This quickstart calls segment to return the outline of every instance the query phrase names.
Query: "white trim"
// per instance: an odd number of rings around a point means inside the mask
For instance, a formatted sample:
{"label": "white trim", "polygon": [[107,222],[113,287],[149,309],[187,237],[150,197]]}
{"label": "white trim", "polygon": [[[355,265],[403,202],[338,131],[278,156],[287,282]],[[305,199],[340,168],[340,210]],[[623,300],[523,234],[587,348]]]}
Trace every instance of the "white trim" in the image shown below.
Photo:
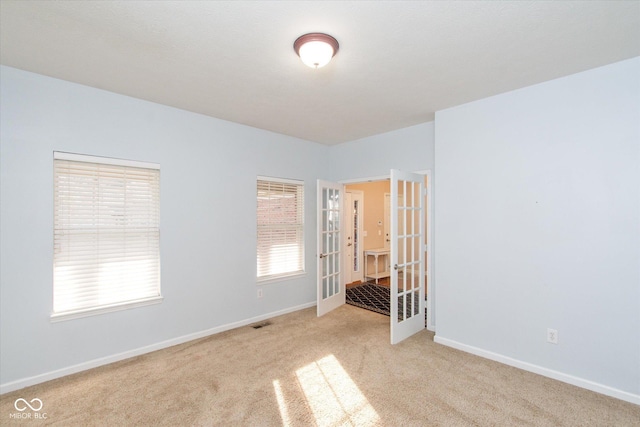
{"label": "white trim", "polygon": [[14,381],[0,385],[0,394],[4,394],[30,386],[66,376],[130,358],[177,345],[190,341],[202,338],[222,332],[251,324],[282,315],[312,307],[316,305],[315,301],[307,303],[231,323],[194,333],[171,339],[147,346],[104,357],[85,362],[53,371]]}
{"label": "white trim", "polygon": [[427,270],[427,278],[426,291],[427,302],[426,306],[427,312],[427,324],[426,328],[431,331],[436,331],[436,325],[434,312],[435,302],[435,294],[434,258],[433,241],[434,227],[433,190],[433,175],[431,170],[427,170],[423,172],[418,172],[427,177],[427,184],[424,189],[427,191],[425,203],[425,210],[427,215],[427,219],[425,223],[425,232],[426,234],[425,243],[427,247],[427,257],[425,267]]}
{"label": "white trim", "polygon": [[282,178],[268,176],[264,176],[258,175],[257,177],[257,181],[267,181],[281,183],[289,184],[300,185],[304,186],[305,182],[303,180],[299,180]]}
{"label": "white trim", "polygon": [[434,342],[453,348],[527,371],[592,391],[635,404],[640,406],[640,395],[631,393],[598,383],[526,362],[479,348],[468,345],[449,339],[435,335]]}
{"label": "white trim", "polygon": [[390,179],[390,175],[388,174],[386,175],[364,178],[350,179],[342,180],[338,181],[338,183],[345,184],[359,184],[371,182],[382,181],[389,181]]}
{"label": "white trim", "polygon": [[302,271],[300,272],[296,272],[288,274],[284,274],[279,276],[264,276],[263,275],[264,279],[257,278],[256,285],[260,286],[262,285],[266,285],[274,283],[278,283],[283,281],[297,279],[301,278],[307,275],[307,271]]}
{"label": "white trim", "polygon": [[145,162],[131,160],[106,157],[92,156],[72,153],[53,151],[54,159],[64,160],[93,163],[107,164],[111,165],[131,167],[160,170],[160,164]]}
{"label": "white trim", "polygon": [[145,306],[162,303],[164,297],[160,296],[150,298],[105,306],[100,306],[86,309],[60,313],[52,313],[50,320],[53,323],[80,318],[103,314]]}

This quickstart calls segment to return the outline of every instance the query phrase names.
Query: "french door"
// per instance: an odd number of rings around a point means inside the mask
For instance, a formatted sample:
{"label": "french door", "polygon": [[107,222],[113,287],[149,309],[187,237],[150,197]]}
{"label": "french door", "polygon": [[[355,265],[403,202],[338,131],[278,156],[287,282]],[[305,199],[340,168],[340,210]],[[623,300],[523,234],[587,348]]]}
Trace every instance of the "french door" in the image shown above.
{"label": "french door", "polygon": [[390,248],[392,269],[391,270],[391,344],[395,344],[424,329],[425,325],[425,290],[424,286],[425,270],[424,176],[400,171],[391,170],[391,204],[390,208],[391,224]]}
{"label": "french door", "polygon": [[317,272],[317,315],[321,316],[345,303],[345,291],[342,281],[342,232],[343,226],[341,221],[343,212],[343,188],[341,184],[318,180],[317,185]]}
{"label": "french door", "polygon": [[[424,176],[400,171],[391,170],[391,200],[390,205],[391,229],[390,233],[391,281],[390,303],[391,307],[390,326],[391,343],[396,344],[425,328],[425,229]],[[345,303],[345,290],[343,285],[342,270],[344,227],[342,223],[344,190],[341,184],[318,180],[317,191],[317,315],[321,316]]]}

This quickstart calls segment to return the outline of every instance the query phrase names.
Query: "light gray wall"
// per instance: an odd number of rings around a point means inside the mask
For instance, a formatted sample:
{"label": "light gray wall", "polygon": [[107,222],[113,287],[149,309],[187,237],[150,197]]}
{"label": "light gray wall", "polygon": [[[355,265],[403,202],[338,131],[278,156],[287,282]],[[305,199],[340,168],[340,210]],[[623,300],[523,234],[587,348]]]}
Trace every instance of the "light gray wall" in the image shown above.
{"label": "light gray wall", "polygon": [[[0,220],[0,381],[1,385],[223,325],[315,301],[315,179],[324,175],[330,148],[316,144],[2,66],[1,71]],[[52,304],[52,241],[53,211],[52,156],[53,150],[160,163],[161,167],[161,212],[162,304],[57,323],[49,322]],[[255,190],[257,174],[305,180],[306,277],[264,285],[264,298],[256,299],[255,267],[256,263]]]}
{"label": "light gray wall", "polygon": [[[436,279],[438,287],[438,337],[640,396],[640,57],[611,65],[438,112],[435,131],[437,172],[436,237]],[[559,343],[555,345],[546,342],[547,327],[559,330]]]}
{"label": "light gray wall", "polygon": [[388,176],[392,168],[411,172],[415,171],[434,170],[434,122],[427,122],[418,125],[365,138],[331,147],[330,179],[337,181],[384,176]]}

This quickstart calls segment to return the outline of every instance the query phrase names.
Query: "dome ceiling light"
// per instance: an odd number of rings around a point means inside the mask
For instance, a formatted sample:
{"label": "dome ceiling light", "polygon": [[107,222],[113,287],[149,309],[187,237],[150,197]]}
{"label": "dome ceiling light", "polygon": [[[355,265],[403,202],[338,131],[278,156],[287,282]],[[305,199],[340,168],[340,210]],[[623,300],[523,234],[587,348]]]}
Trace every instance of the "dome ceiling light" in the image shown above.
{"label": "dome ceiling light", "polygon": [[338,41],[332,36],[322,33],[310,33],[300,36],[294,43],[294,50],[305,64],[312,68],[320,68],[329,63],[331,59],[337,52],[339,48]]}

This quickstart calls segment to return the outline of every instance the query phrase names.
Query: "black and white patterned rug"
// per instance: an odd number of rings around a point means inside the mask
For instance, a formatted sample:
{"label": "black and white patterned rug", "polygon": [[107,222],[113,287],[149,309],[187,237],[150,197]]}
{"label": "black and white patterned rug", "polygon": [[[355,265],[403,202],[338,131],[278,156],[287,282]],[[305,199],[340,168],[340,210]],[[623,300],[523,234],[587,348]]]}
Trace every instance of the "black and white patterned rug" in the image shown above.
{"label": "black and white patterned rug", "polygon": [[[370,283],[364,283],[364,284],[346,289],[346,303],[352,305],[382,314],[390,316],[390,288]],[[406,309],[408,318],[411,314],[411,305],[412,294],[406,294],[407,302]],[[419,309],[418,304],[418,298],[415,298],[413,302],[415,311]],[[402,301],[398,301],[398,310],[399,316],[402,312]]]}

